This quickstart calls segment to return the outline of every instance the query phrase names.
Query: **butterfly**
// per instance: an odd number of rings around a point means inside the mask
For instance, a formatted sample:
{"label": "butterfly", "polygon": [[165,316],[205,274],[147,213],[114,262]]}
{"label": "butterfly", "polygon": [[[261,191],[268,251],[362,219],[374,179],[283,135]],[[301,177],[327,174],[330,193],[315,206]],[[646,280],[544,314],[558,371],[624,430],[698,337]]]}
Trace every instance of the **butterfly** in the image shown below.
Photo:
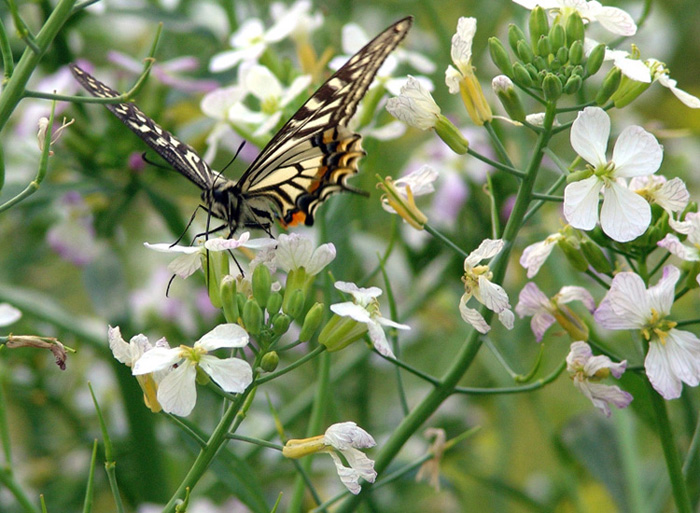
{"label": "butterfly", "polygon": [[[332,194],[344,191],[363,193],[345,182],[358,171],[358,161],[365,153],[361,146],[361,135],[350,131],[348,124],[383,62],[406,35],[412,24],[410,16],[396,22],[378,35],[354,55],[311,96],[274,136],[237,181],[231,180],[216,172],[188,145],[179,140],[146,115],[133,103],[105,104],[108,109],[174,168],[201,189],[202,207],[212,216],[225,222],[219,229],[228,228],[230,236],[240,227],[260,228],[268,232],[275,219],[284,227],[303,223],[312,226],[316,209]],[[77,81],[94,96],[104,98],[119,97],[118,93],[72,63],[71,70]]]}

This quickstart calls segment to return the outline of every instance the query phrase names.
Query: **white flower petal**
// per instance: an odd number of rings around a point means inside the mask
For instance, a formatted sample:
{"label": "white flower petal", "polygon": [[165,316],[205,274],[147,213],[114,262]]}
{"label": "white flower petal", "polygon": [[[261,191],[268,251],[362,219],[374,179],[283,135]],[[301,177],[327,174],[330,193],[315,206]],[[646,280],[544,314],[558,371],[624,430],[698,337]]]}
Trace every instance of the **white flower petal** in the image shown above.
{"label": "white flower petal", "polygon": [[453,62],[462,73],[465,73],[465,69],[471,66],[472,48],[473,41],[477,28],[477,20],[473,17],[460,17],[458,21],[457,29],[451,40],[451,58]]}
{"label": "white flower petal", "polygon": [[654,196],[654,202],[660,206],[669,213],[682,211],[688,204],[690,197],[686,186],[683,180],[678,177],[677,177],[663,183]]}
{"label": "white flower petal", "polygon": [[227,112],[231,106],[243,100],[246,93],[243,87],[236,85],[217,89],[206,94],[202,99],[200,103],[200,108],[205,115],[214,119],[225,120]]}
{"label": "white flower petal", "polygon": [[219,325],[199,339],[194,345],[204,348],[207,351],[212,351],[221,348],[238,348],[245,347],[248,343],[249,338],[247,333],[239,324],[228,323]]}
{"label": "white flower petal", "polygon": [[368,331],[370,339],[372,342],[374,347],[381,355],[395,359],[395,356],[387,340],[386,335],[380,324],[377,322],[372,321],[367,323]]}
{"label": "white flower petal", "polygon": [[174,245],[166,243],[160,243],[152,244],[145,242],[144,246],[148,248],[159,252],[170,253],[178,253],[187,255],[201,253],[201,247],[194,246]]}
{"label": "white flower petal", "polygon": [[341,452],[351,448],[361,449],[374,447],[376,443],[372,436],[366,431],[358,426],[355,422],[347,421],[348,422],[337,423],[328,427],[324,434],[324,443],[333,447]]}
{"label": "white flower petal", "polygon": [[186,255],[182,255],[176,258],[168,264],[168,268],[171,272],[184,279],[188,277],[202,267],[201,253],[199,252]]}
{"label": "white flower petal", "polygon": [[499,313],[510,308],[509,299],[507,294],[503,287],[488,280],[485,276],[481,275],[478,281],[478,296],[475,290],[475,296],[489,309],[497,313]]}
{"label": "white flower petal", "polygon": [[558,304],[565,304],[577,300],[582,302],[587,309],[592,313],[595,309],[595,301],[590,292],[582,287],[576,286],[563,286],[556,296]]}
{"label": "white flower petal", "polygon": [[[607,30],[614,34],[625,36],[631,36],[636,33],[637,27],[632,17],[626,12],[618,8],[606,6],[601,6],[595,10],[594,19],[600,23]],[[589,2],[589,5],[597,3]]]}
{"label": "white flower petal", "polygon": [[468,257],[465,260],[465,270],[467,270],[467,264],[469,267],[473,267],[482,260],[488,259],[498,254],[502,249],[504,245],[504,241],[501,239],[484,239],[476,249],[470,253]]}
{"label": "white flower petal", "polygon": [[371,317],[365,308],[352,302],[344,302],[342,303],[334,304],[330,306],[331,311],[342,317],[349,317],[361,323],[371,323]]}
{"label": "white flower petal", "polygon": [[203,355],[199,362],[199,366],[226,392],[238,394],[244,392],[251,383],[253,378],[251,366],[246,361],[236,358],[230,358],[222,359],[209,355]]}
{"label": "white flower petal", "polygon": [[541,342],[547,329],[557,321],[552,314],[545,310],[541,310],[533,314],[530,325],[537,342]]}
{"label": "white flower petal", "polygon": [[648,288],[649,307],[655,309],[659,314],[666,315],[670,314],[671,308],[673,304],[675,296],[675,286],[680,277],[680,270],[671,264],[664,267],[662,275],[657,284]]}
{"label": "white flower petal", "polygon": [[9,325],[15,322],[21,318],[22,314],[20,310],[11,305],[7,303],[0,303],[0,326],[4,326]]}
{"label": "white flower petal", "polygon": [[141,375],[166,369],[179,362],[182,358],[180,348],[175,348],[155,347],[145,352],[133,365],[132,370],[132,375]]}
{"label": "white flower petal", "polygon": [[486,333],[490,330],[490,326],[486,322],[482,315],[477,310],[467,307],[466,304],[467,296],[463,295],[460,301],[459,306],[460,313],[463,320],[472,326],[481,333]]}
{"label": "white flower petal", "polygon": [[527,270],[527,277],[530,279],[534,277],[551,253],[555,246],[563,237],[563,236],[557,234],[548,237],[543,241],[537,242],[525,248],[519,261],[521,265]]}
{"label": "white flower petal", "polygon": [[667,234],[664,239],[658,242],[657,245],[666,249],[674,255],[686,261],[696,261],[700,260],[700,251],[696,248],[683,245],[678,238],[678,237],[672,234]]}
{"label": "white flower petal", "polygon": [[[625,56],[623,57],[615,57],[613,58],[615,66],[621,70],[622,74],[633,80],[644,83],[652,83],[652,78],[651,73],[647,65],[642,61],[638,59],[629,58]],[[608,52],[606,49],[606,61]]]}
{"label": "white flower petal", "polygon": [[609,187],[604,189],[604,199],[600,214],[601,226],[606,235],[619,242],[627,242],[640,236],[646,231],[651,221],[651,209],[646,200],[626,187],[612,182]]}
{"label": "white flower petal", "polygon": [[195,383],[196,371],[195,365],[186,360],[182,365],[175,369],[164,377],[158,385],[157,398],[164,411],[179,416],[186,416],[190,414],[196,403],[196,387]]}
{"label": "white flower petal", "polygon": [[672,79],[665,74],[662,74],[657,77],[657,81],[662,85],[667,88],[683,103],[687,106],[695,109],[700,108],[700,99],[690,94],[683,90],[676,87],[676,81]]}
{"label": "white flower petal", "polygon": [[650,306],[645,285],[641,277],[631,272],[621,272],[615,276],[608,292],[600,304],[594,315],[595,320],[603,328],[616,330],[623,329],[641,329],[646,325],[647,317],[650,313]]}
{"label": "white flower petal", "polygon": [[113,327],[109,326],[108,331],[108,335],[109,345],[114,357],[121,363],[129,365],[133,364],[131,347],[122,337],[119,327]]}
{"label": "white flower petal", "polygon": [[569,224],[575,228],[586,230],[590,230],[594,228],[598,220],[598,211],[599,195],[603,185],[599,178],[595,176],[592,176],[583,180],[571,183],[566,186],[564,193],[564,206],[563,208],[564,216]]}
{"label": "white flower petal", "polygon": [[413,77],[409,75],[406,83],[401,89],[401,93],[398,97],[392,98],[387,102],[386,109],[391,115],[410,126],[423,130],[427,130],[434,127],[441,112],[440,108],[435,102],[430,92],[425,89],[420,82]]}
{"label": "white flower petal", "polygon": [[316,275],[332,261],[336,258],[336,251],[335,246],[331,243],[327,243],[318,247],[312,254],[305,267],[307,274],[312,275]]}
{"label": "white flower petal", "polygon": [[682,382],[674,373],[665,348],[662,344],[656,342],[650,344],[648,353],[645,359],[645,370],[650,382],[656,391],[663,397],[668,400],[680,397],[682,389]]}
{"label": "white flower petal", "polygon": [[612,160],[615,164],[614,177],[629,177],[649,175],[659,170],[663,157],[663,148],[652,134],[638,126],[627,126],[618,137],[614,147]]}
{"label": "white flower petal", "polygon": [[459,84],[462,78],[461,73],[451,65],[448,66],[445,72],[445,82],[448,88],[450,94],[457,94],[460,92],[460,88]]}
{"label": "white flower petal", "polygon": [[594,167],[606,163],[606,152],[610,130],[610,118],[604,110],[598,107],[586,107],[583,111],[579,112],[576,119],[573,123],[570,134],[570,141],[573,148],[581,157]]}

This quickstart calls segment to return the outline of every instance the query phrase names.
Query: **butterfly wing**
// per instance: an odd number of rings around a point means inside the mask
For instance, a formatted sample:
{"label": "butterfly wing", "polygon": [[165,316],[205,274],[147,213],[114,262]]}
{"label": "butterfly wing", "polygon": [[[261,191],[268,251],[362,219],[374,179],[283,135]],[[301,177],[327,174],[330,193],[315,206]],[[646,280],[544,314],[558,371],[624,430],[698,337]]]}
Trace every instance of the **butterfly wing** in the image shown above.
{"label": "butterfly wing", "polygon": [[[205,161],[203,161],[192,147],[180,141],[170,133],[162,128],[152,119],[147,116],[133,103],[109,103],[104,105],[113,113],[128,127],[175,169],[204,190],[208,190],[212,188],[217,176]],[[114,98],[120,96],[120,94],[72,63],[70,68],[77,81],[89,92],[95,97],[106,98]]]}
{"label": "butterfly wing", "polygon": [[348,178],[358,172],[357,161],[363,154],[359,134],[353,133],[346,127],[383,62],[406,35],[412,24],[412,17],[407,17],[395,23],[377,36],[353,56],[317,90],[280,130],[262,151],[237,183],[237,189],[241,197],[249,201],[263,197],[275,204],[282,224],[293,225],[302,221],[311,226],[316,208],[331,194],[344,190],[354,190],[345,183]]}

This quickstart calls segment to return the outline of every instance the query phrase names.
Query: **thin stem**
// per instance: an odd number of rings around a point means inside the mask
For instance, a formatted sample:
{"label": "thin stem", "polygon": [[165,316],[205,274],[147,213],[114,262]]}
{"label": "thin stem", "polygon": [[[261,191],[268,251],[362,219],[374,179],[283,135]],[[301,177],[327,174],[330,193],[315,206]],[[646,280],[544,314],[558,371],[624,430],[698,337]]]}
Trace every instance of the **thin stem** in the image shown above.
{"label": "thin stem", "polygon": [[16,481],[11,473],[4,469],[0,469],[0,483],[7,489],[10,494],[20,505],[26,513],[40,513],[40,511],[31,501],[24,492],[21,487]]}
{"label": "thin stem", "polygon": [[564,197],[562,196],[546,194],[538,193],[533,193],[533,198],[544,201],[557,202],[562,202],[564,201]]}
{"label": "thin stem", "polygon": [[466,153],[488,164],[497,169],[505,172],[522,179],[525,175],[523,172],[518,170],[511,166],[505,165],[499,162],[493,160],[469,148]]}
{"label": "thin stem", "polygon": [[425,231],[429,233],[437,238],[447,246],[453,250],[463,258],[467,258],[468,254],[462,249],[437,230],[430,225],[426,223],[424,226]]}
{"label": "thin stem", "polygon": [[269,374],[261,378],[256,381],[256,386],[265,383],[285,374],[297,368],[307,362],[315,358],[326,350],[326,346],[319,346],[314,349],[288,366],[284,368]]}
{"label": "thin stem", "polygon": [[429,383],[434,386],[440,386],[440,380],[421,371],[400,360],[391,358],[383,355],[374,348],[374,352],[382,358],[391,363],[405,370],[419,378]]}
{"label": "thin stem", "polygon": [[4,72],[3,84],[7,82],[13,74],[14,64],[13,56],[9,40],[4,24],[0,20],[0,53],[2,56]]}
{"label": "thin stem", "polygon": [[263,447],[273,449],[281,452],[283,449],[283,445],[277,444],[264,440],[258,438],[241,435],[231,433],[226,436],[230,439],[242,441],[253,444]]}
{"label": "thin stem", "polygon": [[689,469],[693,461],[697,456],[698,450],[700,447],[700,416],[697,421],[691,442],[688,448],[685,460],[683,464],[682,470],[683,474],[687,477]]}
{"label": "thin stem", "polygon": [[589,269],[588,268],[585,272],[586,276],[587,275],[595,281],[602,287],[606,290],[610,288],[610,285],[603,280],[594,272]]}
{"label": "thin stem", "polygon": [[[500,157],[507,165],[507,166],[513,170],[515,170],[514,166],[507,152],[500,139],[496,133],[491,122],[485,122],[484,127],[489,135],[492,142],[497,152]],[[518,173],[522,178],[524,175],[523,173],[518,171]]]}
{"label": "thin stem", "polygon": [[455,394],[478,395],[496,395],[515,394],[540,389],[556,380],[566,367],[566,363],[564,360],[551,374],[543,378],[538,379],[527,385],[518,386],[487,389],[483,388],[463,387],[457,387],[453,390]]}

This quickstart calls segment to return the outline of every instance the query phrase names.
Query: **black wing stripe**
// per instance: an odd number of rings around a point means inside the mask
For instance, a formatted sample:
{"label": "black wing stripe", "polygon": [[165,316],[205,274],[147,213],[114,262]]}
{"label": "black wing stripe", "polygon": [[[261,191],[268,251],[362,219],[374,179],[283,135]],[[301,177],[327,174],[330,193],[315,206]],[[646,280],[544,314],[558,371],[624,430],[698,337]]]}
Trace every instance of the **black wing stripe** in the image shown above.
{"label": "black wing stripe", "polygon": [[[206,162],[202,160],[193,148],[179,140],[146,115],[134,103],[121,103],[117,104],[104,104],[112,112],[128,127],[175,169],[204,190],[209,189],[213,186],[216,176]],[[104,98],[113,98],[119,96],[118,92],[112,89],[75,65],[71,63],[70,68],[79,83],[94,96]]]}

